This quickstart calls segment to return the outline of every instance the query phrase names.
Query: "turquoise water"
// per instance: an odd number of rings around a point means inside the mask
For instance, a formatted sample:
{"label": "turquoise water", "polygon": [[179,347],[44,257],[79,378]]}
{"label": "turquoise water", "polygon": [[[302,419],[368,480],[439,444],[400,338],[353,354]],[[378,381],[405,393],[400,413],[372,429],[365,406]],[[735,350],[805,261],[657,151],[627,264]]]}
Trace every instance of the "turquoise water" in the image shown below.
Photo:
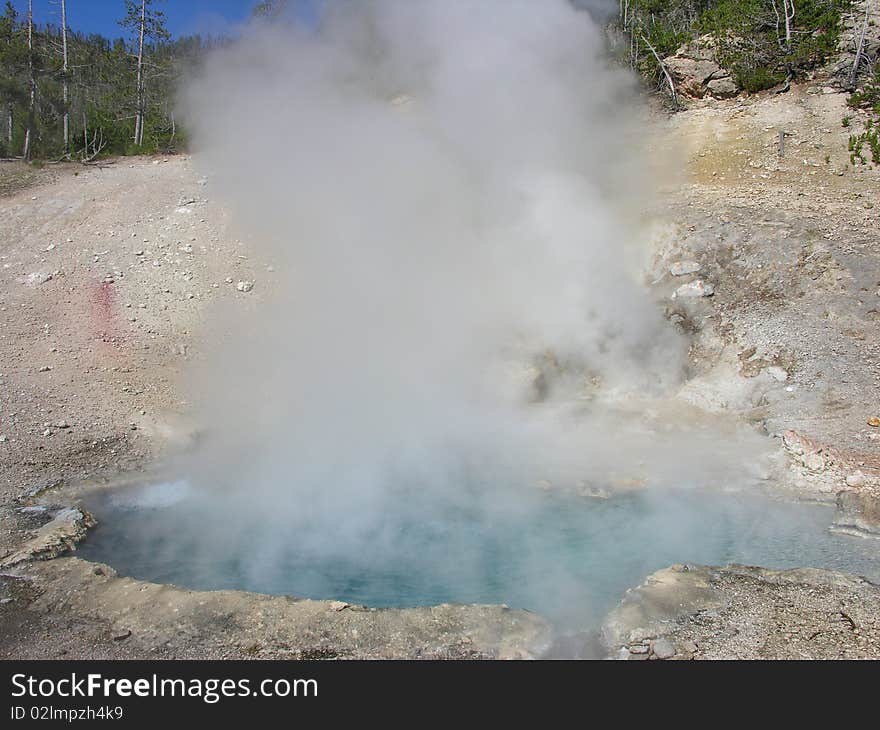
{"label": "turquoise water", "polygon": [[110,564],[123,575],[197,589],[235,589],[319,599],[329,598],[377,607],[407,607],[447,603],[503,603],[581,627],[592,626],[619,601],[626,589],[641,582],[649,573],[675,563],[722,565],[734,562],[774,568],[815,567],[842,570],[880,582],[880,541],[853,538],[828,532],[834,514],[831,506],[783,503],[756,496],[707,494],[690,491],[634,494],[606,500],[564,497],[535,490],[499,507],[469,505],[411,494],[404,509],[383,511],[382,519],[353,537],[341,530],[345,515],[296,522],[296,510],[264,510],[257,520],[244,501],[209,500],[182,484],[164,484],[98,498],[89,505],[100,523],[78,550],[80,557]]}

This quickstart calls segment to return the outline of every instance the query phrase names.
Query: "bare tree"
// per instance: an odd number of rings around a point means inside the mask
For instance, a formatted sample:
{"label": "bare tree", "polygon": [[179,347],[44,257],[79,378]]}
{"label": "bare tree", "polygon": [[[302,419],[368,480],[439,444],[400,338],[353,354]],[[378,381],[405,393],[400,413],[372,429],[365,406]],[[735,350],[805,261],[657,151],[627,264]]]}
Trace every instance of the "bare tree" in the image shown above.
{"label": "bare tree", "polygon": [[660,68],[665,79],[669,87],[672,100],[675,105],[678,106],[678,99],[676,89],[672,78],[665,64],[654,47],[643,33],[641,35],[642,40],[647,47],[651,52]]}
{"label": "bare tree", "polygon": [[849,87],[854,87],[855,85],[864,51],[867,34],[870,23],[870,3],[865,2],[865,17],[851,72],[848,81]]}
{"label": "bare tree", "polygon": [[34,132],[35,120],[36,86],[34,63],[33,38],[33,0],[28,0],[27,24],[28,52],[29,94],[29,107],[27,124],[24,143],[23,157],[29,160],[32,146],[32,137]]}
{"label": "bare tree", "polygon": [[134,138],[135,145],[142,145],[143,141],[145,109],[143,67],[143,58],[146,18],[146,0],[141,0],[138,52],[137,60],[136,119]]}
{"label": "bare tree", "polygon": [[120,23],[123,27],[131,29],[135,33],[137,50],[136,57],[137,64],[136,71],[136,99],[134,143],[139,146],[143,145],[144,139],[147,107],[146,84],[146,66],[145,53],[148,40],[156,42],[168,39],[169,34],[164,25],[164,14],[160,11],[151,9],[154,0],[126,0],[127,15]]}
{"label": "bare tree", "polygon": [[792,47],[792,25],[796,14],[794,0],[783,0],[783,10],[785,25],[785,42],[786,52],[790,54]]}
{"label": "bare tree", "polygon": [[66,0],[61,0],[62,49],[63,55],[63,139],[65,154],[69,153],[70,141],[70,123],[69,104],[70,100],[69,87],[68,47],[67,38],[67,23]]}

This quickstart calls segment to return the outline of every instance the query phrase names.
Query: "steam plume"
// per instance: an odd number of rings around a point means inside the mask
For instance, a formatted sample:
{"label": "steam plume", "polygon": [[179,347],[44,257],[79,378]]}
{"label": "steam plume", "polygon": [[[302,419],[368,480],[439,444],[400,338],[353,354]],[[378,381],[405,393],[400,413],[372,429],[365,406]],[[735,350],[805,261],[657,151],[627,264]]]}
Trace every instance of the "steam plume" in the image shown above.
{"label": "steam plume", "polygon": [[[246,534],[259,570],[271,570],[275,540],[296,539],[303,549],[399,561],[400,522],[428,524],[452,507],[486,512],[487,519],[526,509],[536,482],[587,490],[622,480],[682,484],[730,478],[734,458],[724,452],[726,437],[644,418],[644,402],[659,402],[681,382],[686,345],[639,282],[644,245],[636,220],[650,192],[642,181],[629,78],[603,60],[603,35],[590,16],[563,0],[379,0],[327,3],[318,26],[252,27],[236,45],[216,53],[187,91],[184,101],[201,165],[259,256],[274,266],[282,283],[263,289],[260,307],[218,313],[218,346],[192,380],[210,437],[187,467],[194,483],[225,497],[218,540]],[[269,538],[267,524],[283,526]]]}

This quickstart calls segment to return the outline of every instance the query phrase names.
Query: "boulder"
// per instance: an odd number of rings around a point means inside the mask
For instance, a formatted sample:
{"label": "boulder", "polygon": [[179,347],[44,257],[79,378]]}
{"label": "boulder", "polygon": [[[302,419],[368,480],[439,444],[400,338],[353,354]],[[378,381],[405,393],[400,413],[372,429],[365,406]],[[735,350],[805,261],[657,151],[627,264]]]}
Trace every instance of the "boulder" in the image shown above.
{"label": "boulder", "polygon": [[717,61],[714,43],[710,37],[704,36],[685,45],[672,56],[665,59],[665,63],[679,93],[694,98],[703,98],[707,96],[720,99],[735,97],[739,92],[738,87],[727,71]]}

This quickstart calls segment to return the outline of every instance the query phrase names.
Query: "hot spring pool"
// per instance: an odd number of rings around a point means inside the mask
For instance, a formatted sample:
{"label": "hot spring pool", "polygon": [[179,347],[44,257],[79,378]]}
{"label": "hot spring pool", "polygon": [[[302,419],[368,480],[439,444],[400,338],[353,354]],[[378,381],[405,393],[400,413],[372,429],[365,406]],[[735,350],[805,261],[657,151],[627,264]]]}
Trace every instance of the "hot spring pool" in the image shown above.
{"label": "hot spring pool", "polygon": [[621,599],[624,592],[654,571],[675,563],[722,565],[735,562],[772,568],[817,567],[850,572],[880,583],[880,541],[858,539],[828,532],[834,513],[832,506],[784,503],[746,494],[723,495],[689,491],[635,494],[603,500],[534,492],[514,509],[470,508],[428,500],[394,514],[354,538],[330,520],[312,526],[292,521],[288,512],[267,510],[257,522],[246,518],[247,499],[231,502],[216,496],[210,500],[181,482],[110,492],[87,503],[100,522],[77,552],[81,557],[109,564],[123,575],[201,590],[232,589],[319,599],[334,599],[376,607],[407,607],[451,603],[500,603],[531,610],[555,620],[590,628]]}

